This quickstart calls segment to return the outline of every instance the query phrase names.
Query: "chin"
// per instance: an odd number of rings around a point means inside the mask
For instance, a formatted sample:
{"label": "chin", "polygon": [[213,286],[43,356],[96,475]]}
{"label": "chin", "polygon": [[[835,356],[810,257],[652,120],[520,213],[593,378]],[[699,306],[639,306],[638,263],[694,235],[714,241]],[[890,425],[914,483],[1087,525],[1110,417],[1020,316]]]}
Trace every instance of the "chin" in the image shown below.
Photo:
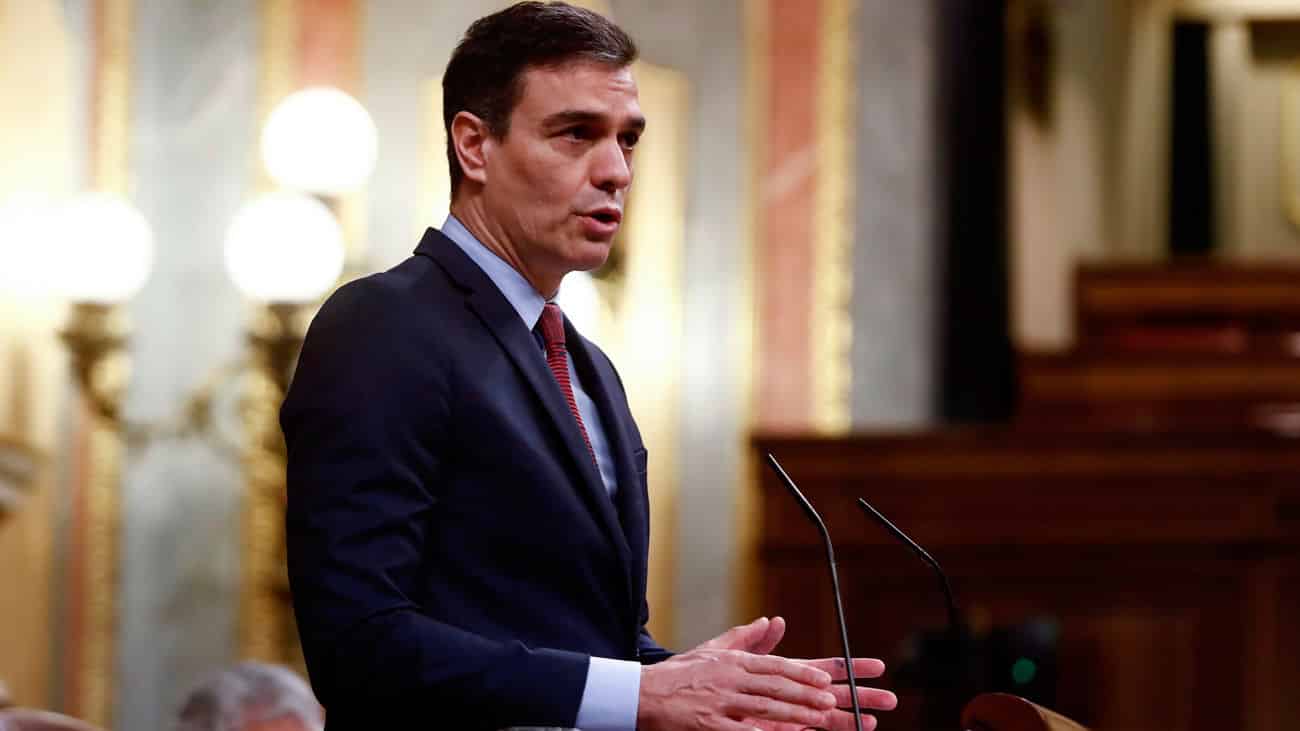
{"label": "chin", "polygon": [[583,241],[572,260],[574,271],[590,271],[599,268],[605,264],[609,257],[611,242],[601,242]]}

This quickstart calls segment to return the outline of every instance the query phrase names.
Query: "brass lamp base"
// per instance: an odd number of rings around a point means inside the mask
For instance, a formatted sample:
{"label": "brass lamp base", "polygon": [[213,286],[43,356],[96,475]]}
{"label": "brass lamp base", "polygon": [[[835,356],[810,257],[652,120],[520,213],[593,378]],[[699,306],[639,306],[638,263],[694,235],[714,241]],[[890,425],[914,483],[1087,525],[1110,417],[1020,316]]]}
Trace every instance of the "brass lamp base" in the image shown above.
{"label": "brass lamp base", "polygon": [[278,417],[304,337],[308,318],[316,309],[314,305],[271,304],[258,308],[249,330],[250,367],[245,374],[242,416],[245,442],[241,451],[246,475],[241,554],[242,575],[239,650],[242,657],[282,663],[303,670],[286,577],[283,532],[285,492],[285,448]]}
{"label": "brass lamp base", "polygon": [[77,303],[72,306],[69,322],[60,335],[70,352],[73,373],[93,413],[113,425],[120,425],[122,403],[129,380],[129,361],[125,352],[128,332],[123,315],[117,306],[92,303]]}

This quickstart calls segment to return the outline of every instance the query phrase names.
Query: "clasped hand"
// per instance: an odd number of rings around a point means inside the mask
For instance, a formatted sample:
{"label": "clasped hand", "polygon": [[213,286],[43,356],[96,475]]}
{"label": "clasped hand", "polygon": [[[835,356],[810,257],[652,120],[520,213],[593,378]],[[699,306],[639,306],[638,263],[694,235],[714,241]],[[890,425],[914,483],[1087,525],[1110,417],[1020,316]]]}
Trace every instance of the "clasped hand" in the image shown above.
{"label": "clasped hand", "polygon": [[[788,659],[770,654],[786,632],[783,618],[760,618],[747,625],[735,627],[687,652],[642,669],[637,722],[639,731],[800,731],[808,727],[838,731],[854,731],[851,707],[848,685],[834,683],[847,678],[842,658],[808,660]],[[890,710],[898,704],[893,692],[858,686],[858,699],[861,709]],[[855,679],[880,677],[885,668],[880,659],[853,659]],[[863,714],[863,730],[876,728],[876,717]]]}

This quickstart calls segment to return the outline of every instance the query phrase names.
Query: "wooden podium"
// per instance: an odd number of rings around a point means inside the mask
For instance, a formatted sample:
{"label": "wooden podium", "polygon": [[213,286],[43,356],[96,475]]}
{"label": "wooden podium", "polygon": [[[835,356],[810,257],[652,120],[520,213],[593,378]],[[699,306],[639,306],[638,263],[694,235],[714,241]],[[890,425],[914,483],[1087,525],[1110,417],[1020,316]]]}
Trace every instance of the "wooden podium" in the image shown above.
{"label": "wooden podium", "polygon": [[[1049,616],[1058,628],[1052,707],[1098,731],[1285,731],[1300,727],[1300,392],[1300,269],[1222,269],[1208,266],[1167,269],[1133,267],[1086,270],[1077,283],[1078,346],[1065,354],[1022,354],[1020,415],[1010,424],[899,434],[856,434],[841,438],[760,434],[752,444],[762,512],[759,552],[763,612],[785,615],[790,625],[782,651],[798,657],[836,654],[838,632],[819,538],[760,457],[771,451],[823,515],[834,539],[854,652],[881,657],[892,667],[882,684],[900,692],[900,709],[881,716],[886,728],[953,728],[964,698],[950,702],[941,720],[925,720],[918,709],[935,705],[933,695],[900,686],[894,673],[910,651],[900,643],[916,632],[945,626],[943,598],[928,567],[862,515],[853,502],[863,496],[933,553],[950,574],[958,602],[975,628],[1012,626],[1029,618]],[[967,719],[998,729],[1022,717],[996,699],[971,704]]]}
{"label": "wooden podium", "polygon": [[75,718],[48,711],[24,708],[9,708],[0,711],[0,731],[104,731],[98,727]]}
{"label": "wooden podium", "polygon": [[979,695],[967,705],[962,714],[962,731],[1089,731],[1086,728],[1061,715],[1014,695],[994,693]]}

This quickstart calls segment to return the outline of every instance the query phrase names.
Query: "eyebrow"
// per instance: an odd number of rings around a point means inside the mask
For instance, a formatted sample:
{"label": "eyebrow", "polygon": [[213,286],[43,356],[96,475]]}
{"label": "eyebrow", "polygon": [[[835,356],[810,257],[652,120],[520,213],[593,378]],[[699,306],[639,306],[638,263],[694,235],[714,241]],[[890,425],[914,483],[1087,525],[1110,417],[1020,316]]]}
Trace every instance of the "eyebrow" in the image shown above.
{"label": "eyebrow", "polygon": [[[543,120],[543,126],[547,128],[561,127],[573,124],[597,124],[605,122],[605,116],[596,112],[580,110],[567,110],[550,115]],[[643,132],[647,124],[644,116],[636,116],[629,120],[626,127],[638,132]]]}

